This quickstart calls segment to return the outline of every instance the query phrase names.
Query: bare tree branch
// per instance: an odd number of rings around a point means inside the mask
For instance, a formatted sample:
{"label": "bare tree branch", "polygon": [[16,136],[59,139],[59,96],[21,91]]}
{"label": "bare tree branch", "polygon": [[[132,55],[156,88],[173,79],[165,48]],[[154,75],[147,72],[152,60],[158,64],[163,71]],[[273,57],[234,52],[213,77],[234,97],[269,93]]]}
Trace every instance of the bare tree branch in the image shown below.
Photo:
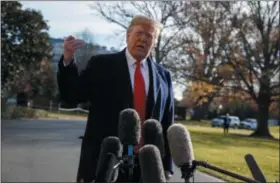
{"label": "bare tree branch", "polygon": [[[170,50],[165,50],[168,44],[171,50],[177,49],[177,48],[185,43],[180,43],[181,39],[175,38],[180,36],[180,30],[181,32],[185,29],[183,27],[179,30],[175,27],[178,23],[175,17],[177,17],[184,12],[184,4],[187,2],[177,2],[179,1],[174,2],[170,1],[164,2],[148,2],[146,1],[142,2],[133,1],[129,2],[125,2],[115,3],[113,8],[103,2],[96,2],[91,8],[98,14],[106,20],[110,22],[114,23],[125,29],[127,28],[128,24],[132,17],[138,14],[143,14],[150,17],[157,19],[163,25],[163,29],[160,33],[157,42],[156,46],[153,52],[155,56],[158,63],[160,63],[164,60],[168,61],[167,57],[168,57]],[[171,26],[173,26],[171,31],[177,32],[174,34],[169,35],[165,33],[170,31]],[[176,44],[174,40],[179,41],[180,42]],[[188,22],[190,20],[185,17]],[[170,46],[174,44],[177,46]],[[172,40],[174,41],[166,41],[167,40]],[[162,54],[165,53],[166,55]],[[164,45],[164,47],[161,46]]]}

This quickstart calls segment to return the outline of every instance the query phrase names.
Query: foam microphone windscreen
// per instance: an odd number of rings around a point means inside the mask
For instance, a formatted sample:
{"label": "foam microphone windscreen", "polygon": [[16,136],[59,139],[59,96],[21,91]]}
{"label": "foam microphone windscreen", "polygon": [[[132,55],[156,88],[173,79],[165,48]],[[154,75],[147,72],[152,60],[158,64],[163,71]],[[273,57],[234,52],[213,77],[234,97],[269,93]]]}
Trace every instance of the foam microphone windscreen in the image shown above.
{"label": "foam microphone windscreen", "polygon": [[174,124],[170,126],[167,131],[167,136],[169,144],[170,152],[175,164],[179,167],[180,167],[186,164],[191,164],[194,159],[194,155],[192,142],[191,139],[190,134],[183,124]]}
{"label": "foam microphone windscreen", "polygon": [[127,145],[136,145],[139,143],[141,130],[140,129],[140,119],[138,114],[136,110],[128,108],[129,109],[125,109],[120,113],[119,117],[118,132],[118,136],[122,144]]}
{"label": "foam microphone windscreen", "polygon": [[118,176],[118,170],[117,168],[114,172],[113,170],[113,166],[117,163],[118,159],[122,157],[123,149],[122,145],[118,137],[110,136],[105,138],[104,138],[102,142],[96,171],[96,182],[106,182],[106,180],[111,179],[110,181],[112,180],[116,180]]}
{"label": "foam microphone windscreen", "polygon": [[163,166],[162,161],[159,150],[155,145],[150,145],[144,145],[139,151],[139,158],[141,173],[142,179],[142,183],[165,183],[166,181]]}
{"label": "foam microphone windscreen", "polygon": [[147,144],[151,144],[156,146],[160,151],[161,155],[161,157],[164,157],[165,155],[164,140],[162,127],[159,121],[158,121],[154,119],[149,119],[144,122],[142,130],[142,135],[144,142],[145,146]]}

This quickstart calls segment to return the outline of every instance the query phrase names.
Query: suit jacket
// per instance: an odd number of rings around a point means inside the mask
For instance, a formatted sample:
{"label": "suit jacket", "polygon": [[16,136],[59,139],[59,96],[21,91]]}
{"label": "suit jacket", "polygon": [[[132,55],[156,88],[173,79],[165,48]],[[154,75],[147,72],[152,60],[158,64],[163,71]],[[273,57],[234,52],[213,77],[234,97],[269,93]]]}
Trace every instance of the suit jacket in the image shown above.
{"label": "suit jacket", "polygon": [[[61,100],[69,104],[76,104],[83,102],[90,101],[89,113],[81,149],[81,154],[77,179],[83,177],[85,181],[93,181],[100,149],[101,142],[106,136],[118,136],[118,120],[120,111],[127,108],[133,108],[133,92],[130,80],[129,72],[124,50],[116,53],[93,56],[89,61],[85,70],[78,76],[78,69],[74,62],[66,67],[63,64],[63,55],[59,61],[58,82]],[[146,119],[152,118],[158,120],[162,125],[165,143],[165,156],[163,160],[164,169],[173,173],[172,161],[168,145],[167,136],[166,132],[169,126],[173,124],[174,114],[174,100],[171,73],[148,57],[148,61],[150,76],[150,83],[147,106],[147,114]]]}

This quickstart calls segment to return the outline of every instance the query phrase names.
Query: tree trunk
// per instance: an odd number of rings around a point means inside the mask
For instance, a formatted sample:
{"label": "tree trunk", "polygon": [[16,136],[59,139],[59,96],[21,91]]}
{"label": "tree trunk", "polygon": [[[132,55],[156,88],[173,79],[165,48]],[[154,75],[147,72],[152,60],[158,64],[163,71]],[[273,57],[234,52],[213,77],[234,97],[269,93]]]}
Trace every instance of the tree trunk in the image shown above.
{"label": "tree trunk", "polygon": [[196,103],[196,107],[192,110],[194,110],[194,114],[192,115],[191,120],[194,120],[199,121],[203,119],[208,119],[209,107],[215,97],[219,92],[218,90],[217,92],[213,93],[212,94],[208,96],[208,98],[207,102],[203,102],[202,105],[197,105]]}
{"label": "tree trunk", "polygon": [[257,137],[268,138],[272,138],[274,137],[270,134],[268,126],[269,110],[270,102],[270,98],[269,94],[265,93],[260,93],[260,94],[257,101],[258,109],[258,125],[256,130],[251,136]]}
{"label": "tree trunk", "polygon": [[194,108],[194,113],[192,117],[191,116],[191,120],[194,120],[199,121],[203,119],[206,119],[207,118],[208,110],[209,112],[208,108],[209,109],[210,102],[206,102]]}

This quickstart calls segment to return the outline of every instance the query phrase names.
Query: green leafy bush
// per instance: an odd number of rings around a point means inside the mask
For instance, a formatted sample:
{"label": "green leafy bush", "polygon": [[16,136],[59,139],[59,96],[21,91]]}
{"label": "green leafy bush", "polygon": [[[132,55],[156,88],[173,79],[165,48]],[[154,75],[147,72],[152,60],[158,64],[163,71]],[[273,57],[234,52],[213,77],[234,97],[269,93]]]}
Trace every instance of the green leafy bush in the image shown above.
{"label": "green leafy bush", "polygon": [[44,118],[48,117],[48,113],[46,111],[42,110],[33,109],[31,108],[21,107],[9,105],[4,107],[1,110],[1,119],[13,119],[30,118],[36,119],[39,118]]}

